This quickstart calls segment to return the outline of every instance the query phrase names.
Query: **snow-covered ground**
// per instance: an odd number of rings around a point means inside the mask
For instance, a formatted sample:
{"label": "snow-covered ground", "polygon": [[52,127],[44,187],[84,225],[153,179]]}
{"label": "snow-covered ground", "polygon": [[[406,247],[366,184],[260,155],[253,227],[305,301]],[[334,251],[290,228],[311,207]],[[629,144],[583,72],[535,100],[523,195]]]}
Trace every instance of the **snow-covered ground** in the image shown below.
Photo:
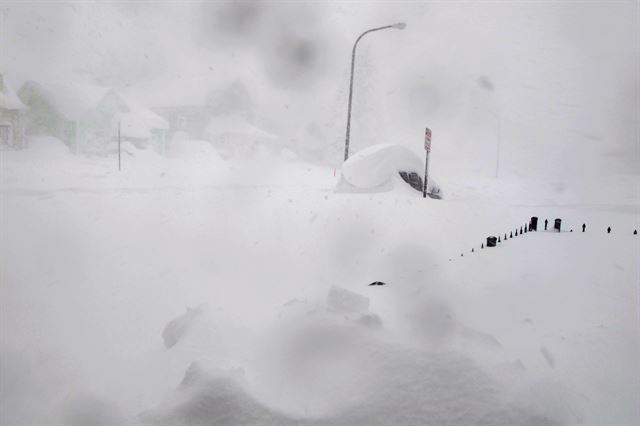
{"label": "snow-covered ground", "polygon": [[[62,146],[37,140],[26,152],[1,152],[0,297],[0,415],[2,424],[420,424],[447,425],[640,424],[640,307],[640,238],[631,234],[640,227],[640,180],[634,176],[607,176],[591,182],[563,180],[455,179],[453,173],[438,180],[447,193],[443,200],[423,199],[418,192],[399,184],[393,191],[359,194],[334,192],[341,171],[304,164],[290,155],[258,151],[251,160],[223,161],[207,143],[192,140],[164,156],[126,146],[120,173],[115,157],[74,157]],[[481,250],[485,237],[515,231],[531,217],[563,219],[563,233],[529,233]],[[384,281],[387,286],[367,286],[374,281]]]}

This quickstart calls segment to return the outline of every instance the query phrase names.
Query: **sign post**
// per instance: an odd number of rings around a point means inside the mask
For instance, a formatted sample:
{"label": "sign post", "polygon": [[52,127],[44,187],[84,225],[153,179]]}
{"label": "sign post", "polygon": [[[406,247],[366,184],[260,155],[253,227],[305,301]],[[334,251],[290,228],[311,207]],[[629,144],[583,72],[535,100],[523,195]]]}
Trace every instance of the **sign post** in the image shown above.
{"label": "sign post", "polygon": [[424,147],[426,152],[425,169],[425,173],[423,191],[423,198],[426,198],[427,194],[428,174],[428,170],[429,156],[431,149],[431,139],[432,133],[430,129],[426,127],[425,132],[425,140]]}

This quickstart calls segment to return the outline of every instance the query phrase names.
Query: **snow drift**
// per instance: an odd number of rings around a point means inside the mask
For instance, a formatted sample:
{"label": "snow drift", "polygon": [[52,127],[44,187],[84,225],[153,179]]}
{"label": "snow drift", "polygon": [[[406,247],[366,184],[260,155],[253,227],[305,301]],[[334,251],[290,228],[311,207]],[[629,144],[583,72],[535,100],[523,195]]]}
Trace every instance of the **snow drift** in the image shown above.
{"label": "snow drift", "polygon": [[[424,173],[424,162],[412,151],[404,146],[392,144],[378,144],[358,152],[345,161],[342,170],[342,175],[347,184],[342,183],[344,189],[351,189],[369,191],[388,191],[394,187],[394,183],[400,176],[400,171],[409,174],[414,173],[422,177]],[[440,189],[436,182],[429,175],[427,193],[440,193]]]}

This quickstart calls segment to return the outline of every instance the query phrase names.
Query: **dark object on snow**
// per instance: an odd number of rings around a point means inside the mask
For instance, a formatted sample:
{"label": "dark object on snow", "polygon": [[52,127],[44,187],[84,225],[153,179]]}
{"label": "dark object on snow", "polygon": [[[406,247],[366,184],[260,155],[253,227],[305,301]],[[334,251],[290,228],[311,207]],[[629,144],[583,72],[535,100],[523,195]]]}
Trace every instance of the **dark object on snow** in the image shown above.
{"label": "dark object on snow", "polygon": [[538,217],[534,217],[536,216],[530,218],[529,229],[531,231],[537,231]]}
{"label": "dark object on snow", "polygon": [[526,224],[524,227],[524,232],[526,233],[529,231],[527,230],[528,226]]}
{"label": "dark object on snow", "polygon": [[548,220],[546,218],[544,223],[545,223],[544,231],[545,230],[546,232],[548,224]]}
{"label": "dark object on snow", "polygon": [[561,224],[562,220],[560,218],[556,218],[554,222],[554,230],[558,231],[556,232],[561,232]]}
{"label": "dark object on snow", "polygon": [[481,244],[481,249],[485,248],[484,247],[484,243]]}
{"label": "dark object on snow", "polygon": [[[423,179],[417,172],[412,172],[400,171],[399,174],[403,180],[407,183],[414,189],[422,193],[424,189]],[[431,198],[436,199],[441,199],[442,195],[438,187],[432,187],[430,192],[426,194]]]}
{"label": "dark object on snow", "polygon": [[505,232],[503,240],[505,240],[506,242],[507,238],[507,234]]}
{"label": "dark object on snow", "polygon": [[498,238],[498,243],[502,242],[501,241],[500,235]]}
{"label": "dark object on snow", "polygon": [[463,257],[463,253],[461,253],[461,257]]}
{"label": "dark object on snow", "polygon": [[524,234],[523,233],[523,229],[524,228],[520,227],[520,235]]}
{"label": "dark object on snow", "polygon": [[474,253],[474,248],[472,248],[471,252]]}
{"label": "dark object on snow", "polygon": [[496,247],[497,242],[497,238],[494,236],[490,236],[488,237],[487,238],[487,247]]}
{"label": "dark object on snow", "polygon": [[427,194],[430,198],[439,200],[442,199],[442,195],[439,187],[434,187],[436,188],[432,188],[431,192],[428,192]]}
{"label": "dark object on snow", "polygon": [[513,232],[510,232],[510,234],[509,238],[513,238]]}
{"label": "dark object on snow", "polygon": [[611,231],[611,227],[608,227],[607,229],[607,233],[610,233]]}
{"label": "dark object on snow", "polygon": [[379,281],[375,281],[368,285],[369,286],[382,286],[386,285],[386,283]]}
{"label": "dark object on snow", "polygon": [[637,235],[637,230],[634,230],[633,235]]}
{"label": "dark object on snow", "polygon": [[584,233],[586,228],[586,224],[584,222],[582,225],[582,232]]}
{"label": "dark object on snow", "polygon": [[410,172],[408,173],[404,171],[400,171],[399,173],[402,179],[407,183],[413,188],[421,192],[423,191],[423,184],[422,177],[415,172]]}
{"label": "dark object on snow", "polygon": [[571,229],[570,232],[571,234],[573,231],[573,229]]}

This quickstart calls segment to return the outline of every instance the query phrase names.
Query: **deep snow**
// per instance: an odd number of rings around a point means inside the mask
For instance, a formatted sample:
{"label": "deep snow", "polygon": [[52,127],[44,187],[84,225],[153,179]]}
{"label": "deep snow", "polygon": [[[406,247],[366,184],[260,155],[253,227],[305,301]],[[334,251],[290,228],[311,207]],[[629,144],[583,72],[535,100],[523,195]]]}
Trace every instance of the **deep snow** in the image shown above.
{"label": "deep snow", "polygon": [[[3,424],[434,424],[637,424],[640,420],[640,331],[638,298],[640,239],[631,232],[640,226],[637,176],[614,176],[591,182],[568,182],[479,179],[471,181],[440,180],[448,193],[444,200],[422,199],[419,193],[401,184],[389,192],[360,194],[334,192],[340,173],[261,150],[250,160],[223,161],[205,142],[191,141],[164,157],[128,146],[122,173],[117,171],[115,157],[74,157],[63,146],[35,142],[27,152],[2,152],[0,335],[0,412]],[[502,242],[497,248],[479,249],[486,235],[500,235],[520,227],[532,216],[563,219],[563,233],[530,233]],[[378,279],[387,286],[367,286]],[[588,232],[578,232],[584,221]]]}

